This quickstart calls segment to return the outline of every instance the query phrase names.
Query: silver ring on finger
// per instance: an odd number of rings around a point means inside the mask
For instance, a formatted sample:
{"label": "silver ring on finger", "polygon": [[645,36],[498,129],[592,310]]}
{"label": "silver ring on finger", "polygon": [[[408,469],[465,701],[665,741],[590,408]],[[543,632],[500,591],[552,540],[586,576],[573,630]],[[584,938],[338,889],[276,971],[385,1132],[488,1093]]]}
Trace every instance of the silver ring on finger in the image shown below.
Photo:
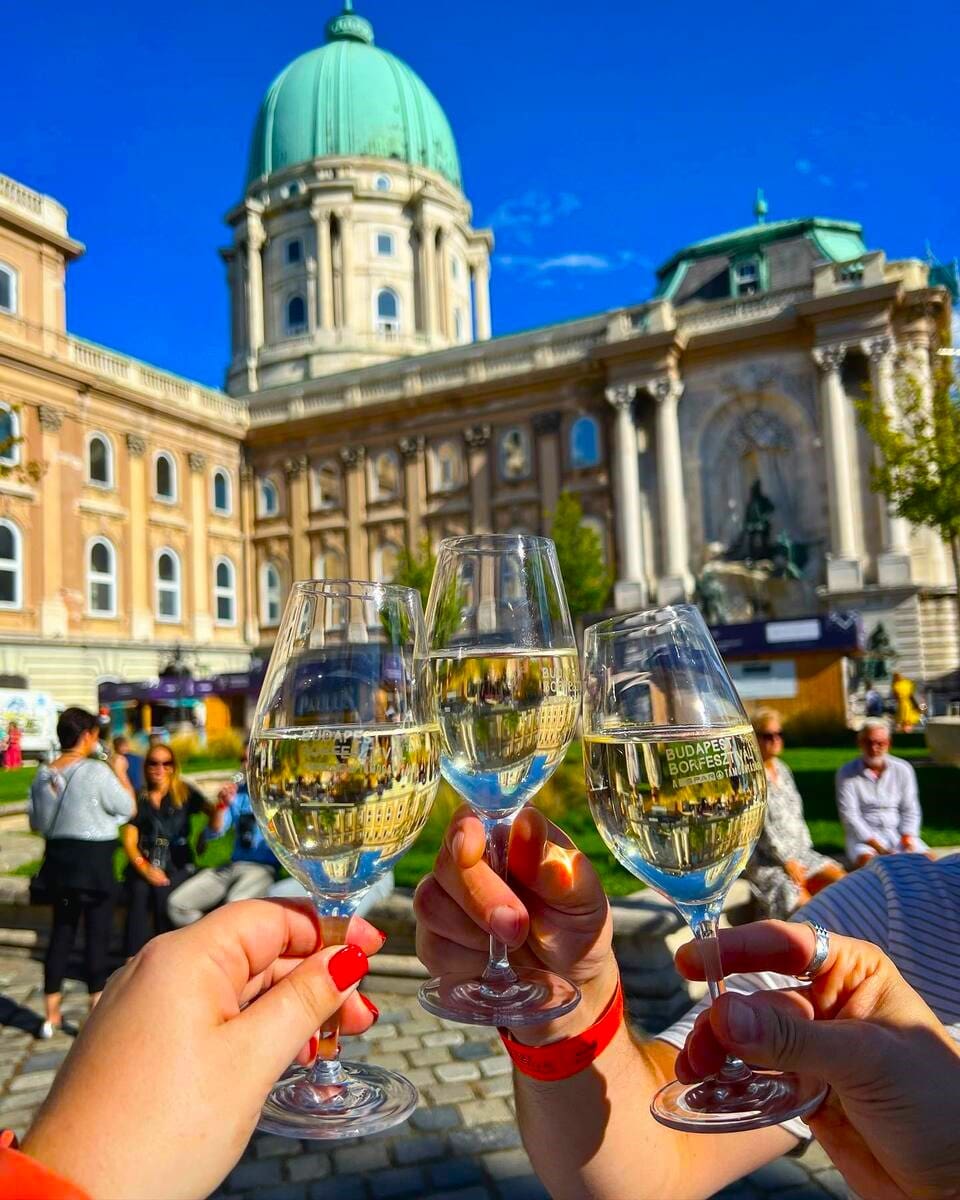
{"label": "silver ring on finger", "polygon": [[828,957],[830,949],[830,932],[822,926],[812,921],[807,921],[803,923],[807,925],[813,930],[815,937],[815,946],[813,954],[805,970],[798,974],[797,978],[806,982],[811,982],[821,971]]}

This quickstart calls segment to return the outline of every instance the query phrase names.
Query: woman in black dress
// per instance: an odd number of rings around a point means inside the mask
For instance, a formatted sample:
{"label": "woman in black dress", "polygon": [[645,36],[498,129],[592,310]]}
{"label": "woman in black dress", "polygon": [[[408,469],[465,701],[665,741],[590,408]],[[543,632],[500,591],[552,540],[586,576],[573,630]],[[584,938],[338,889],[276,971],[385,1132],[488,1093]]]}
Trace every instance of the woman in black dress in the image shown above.
{"label": "woman in black dress", "polygon": [[200,792],[181,778],[176,758],[169,745],[159,744],[150,747],[144,762],[145,783],[138,796],[136,818],[122,830],[122,842],[130,861],[126,874],[127,916],[124,944],[126,957],[134,956],[151,937],[172,928],[167,916],[167,900],[170,892],[190,874],[195,863],[189,839],[192,816],[213,811]]}

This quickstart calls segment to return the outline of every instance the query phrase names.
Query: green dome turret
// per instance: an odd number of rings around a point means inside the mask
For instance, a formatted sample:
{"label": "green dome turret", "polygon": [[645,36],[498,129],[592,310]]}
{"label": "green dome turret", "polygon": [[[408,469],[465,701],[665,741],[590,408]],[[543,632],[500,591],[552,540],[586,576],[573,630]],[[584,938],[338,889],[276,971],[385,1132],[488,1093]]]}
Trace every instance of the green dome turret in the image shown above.
{"label": "green dome turret", "polygon": [[248,185],[266,176],[295,165],[328,156],[369,156],[388,158],[433,169],[459,188],[461,183],[458,153],[450,126],[440,104],[416,73],[403,62],[375,45],[371,23],[353,12],[351,1],[347,0],[342,13],[326,23],[327,44],[303,54],[284,69],[269,87],[260,108],[252,141],[247,179]]}

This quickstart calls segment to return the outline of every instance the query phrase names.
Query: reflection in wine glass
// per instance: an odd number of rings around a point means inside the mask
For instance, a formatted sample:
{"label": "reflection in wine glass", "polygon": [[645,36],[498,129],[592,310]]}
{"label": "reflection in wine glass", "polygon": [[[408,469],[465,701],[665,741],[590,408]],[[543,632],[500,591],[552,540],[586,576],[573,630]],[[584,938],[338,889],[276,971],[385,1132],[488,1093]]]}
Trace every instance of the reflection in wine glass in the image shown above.
{"label": "reflection in wine glass", "polygon": [[[589,804],[595,822],[607,847],[628,870],[674,902],[700,940],[712,999],[725,990],[716,932],[727,891],[747,863],[763,826],[767,782],[754,733],[698,609],[680,605],[614,618],[589,628],[585,634],[583,749]],[[738,1059],[729,1059],[717,1077],[689,1087],[675,1081],[661,1089],[650,1108],[657,1120],[674,1128],[696,1132],[723,1132],[767,1126],[813,1111],[826,1091],[818,1081],[770,1071],[753,1071]]]}
{"label": "reflection in wine glass", "polygon": [[[277,857],[310,894],[319,913],[323,944],[345,943],[349,921],[361,898],[413,843],[427,820],[439,782],[439,732],[419,594],[411,589],[351,580],[295,583],[289,598],[257,707],[250,752],[250,790],[258,821]],[[288,1071],[273,1089],[261,1115],[260,1128],[293,1137],[335,1139],[386,1129],[406,1118],[416,1105],[417,1091],[404,1077],[374,1066],[340,1062],[336,1022],[321,1032],[320,1056],[310,1068]]]}
{"label": "reflection in wine glass", "polygon": [[[519,810],[534,797],[562,760],[577,723],[580,691],[579,664],[554,546],[548,539],[522,535],[483,535],[450,539],[441,543],[428,609],[429,641],[442,739],[441,770],[446,780],[472,807],[487,828],[488,859],[495,870],[504,875],[511,822]],[[580,995],[574,984],[551,972],[511,966],[505,945],[491,937],[489,962],[481,978],[449,976],[429,981],[421,990],[421,1001],[429,1011],[455,1020],[492,1025],[540,1023],[575,1007]]]}

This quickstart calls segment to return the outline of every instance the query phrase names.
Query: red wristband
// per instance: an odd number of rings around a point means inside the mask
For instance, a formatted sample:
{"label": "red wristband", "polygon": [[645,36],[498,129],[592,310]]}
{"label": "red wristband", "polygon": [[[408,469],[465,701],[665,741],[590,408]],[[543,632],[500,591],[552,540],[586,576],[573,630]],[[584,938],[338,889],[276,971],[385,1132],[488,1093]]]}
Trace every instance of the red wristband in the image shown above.
{"label": "red wristband", "polygon": [[622,984],[618,978],[617,989],[602,1014],[592,1026],[577,1035],[538,1047],[527,1045],[515,1040],[505,1028],[498,1031],[505,1047],[516,1068],[522,1073],[537,1080],[553,1082],[566,1079],[584,1070],[607,1048],[622,1023],[624,1010]]}

